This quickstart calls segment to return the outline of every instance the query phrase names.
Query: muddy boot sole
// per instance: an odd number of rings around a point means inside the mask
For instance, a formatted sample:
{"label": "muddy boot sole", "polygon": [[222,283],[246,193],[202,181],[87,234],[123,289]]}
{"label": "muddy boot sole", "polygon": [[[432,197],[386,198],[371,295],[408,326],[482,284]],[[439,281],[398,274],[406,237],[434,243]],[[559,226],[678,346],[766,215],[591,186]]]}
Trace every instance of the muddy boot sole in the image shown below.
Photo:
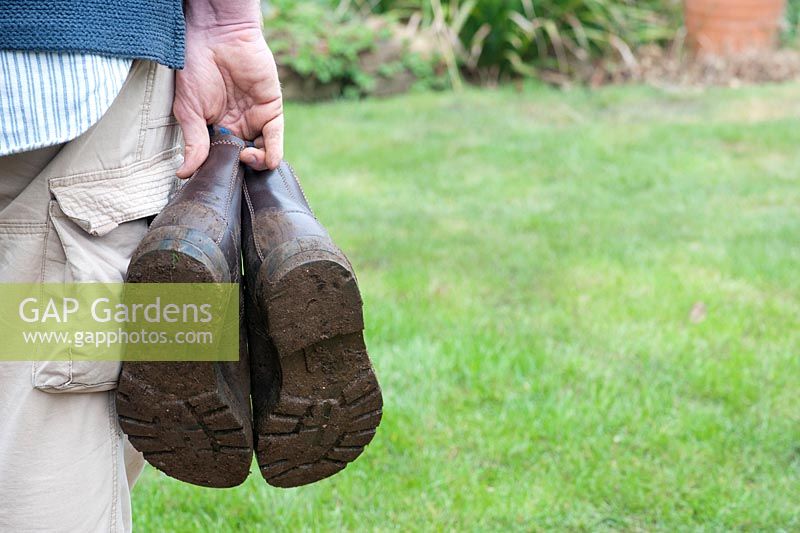
{"label": "muddy boot sole", "polygon": [[[124,366],[117,395],[117,412],[120,425],[134,447],[141,452],[149,463],[171,477],[200,486],[222,488],[239,486],[248,476],[253,454],[250,421],[241,410],[235,407],[234,393],[228,388],[220,366],[214,363],[129,363]],[[177,386],[175,376],[191,376]]]}
{"label": "muddy boot sole", "polygon": [[277,378],[266,412],[255,420],[256,437],[256,453],[263,477],[271,485],[278,487],[293,487],[312,483],[337,473],[358,457],[373,438],[382,416],[382,395],[363,340],[362,302],[356,281],[348,262],[325,238],[305,237],[285,244],[273,251],[262,265],[258,277],[260,305],[264,310],[266,331],[275,348],[276,360],[272,362]]}
{"label": "muddy boot sole", "polygon": [[[127,362],[123,364],[116,400],[117,413],[120,425],[134,447],[141,452],[149,463],[173,478],[201,486],[221,488],[237,486],[247,479],[252,461],[253,451],[252,423],[249,399],[249,373],[241,373],[248,361],[237,363],[195,362]],[[211,260],[202,248],[215,252],[201,240],[199,249],[196,239],[162,239],[159,234],[167,233],[166,228],[158,228],[158,234],[143,241],[129,267],[128,281],[144,283],[191,282],[222,282],[221,275],[209,267]],[[181,233],[172,231],[173,236]]]}

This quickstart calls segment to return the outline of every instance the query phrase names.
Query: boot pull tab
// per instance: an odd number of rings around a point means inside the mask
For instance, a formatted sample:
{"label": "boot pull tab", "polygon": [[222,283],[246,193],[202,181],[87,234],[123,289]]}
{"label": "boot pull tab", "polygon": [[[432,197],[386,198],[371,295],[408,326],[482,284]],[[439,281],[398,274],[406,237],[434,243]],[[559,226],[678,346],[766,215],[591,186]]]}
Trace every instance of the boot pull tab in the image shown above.
{"label": "boot pull tab", "polygon": [[[213,138],[216,135],[234,135],[230,129],[221,126],[207,125],[209,136]],[[253,147],[255,146],[253,141],[246,140],[242,139],[245,143],[245,147]]]}

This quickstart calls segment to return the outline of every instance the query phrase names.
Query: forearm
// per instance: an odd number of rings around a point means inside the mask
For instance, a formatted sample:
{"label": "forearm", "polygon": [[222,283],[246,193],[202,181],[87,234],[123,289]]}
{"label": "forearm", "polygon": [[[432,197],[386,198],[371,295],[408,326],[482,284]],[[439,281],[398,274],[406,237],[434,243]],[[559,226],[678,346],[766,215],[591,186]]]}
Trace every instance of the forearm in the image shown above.
{"label": "forearm", "polygon": [[259,0],[184,0],[184,10],[187,29],[204,30],[212,30],[216,28],[232,27],[236,28],[261,27],[262,21],[261,9]]}

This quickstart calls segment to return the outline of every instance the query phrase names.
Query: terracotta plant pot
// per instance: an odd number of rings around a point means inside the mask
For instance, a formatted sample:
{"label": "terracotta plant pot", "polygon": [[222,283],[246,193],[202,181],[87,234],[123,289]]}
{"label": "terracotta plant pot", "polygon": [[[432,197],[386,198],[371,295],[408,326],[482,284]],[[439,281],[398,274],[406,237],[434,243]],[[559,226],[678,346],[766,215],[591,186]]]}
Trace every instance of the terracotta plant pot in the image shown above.
{"label": "terracotta plant pot", "polygon": [[685,0],[684,7],[688,41],[693,50],[700,54],[728,55],[751,50],[767,50],[776,47],[781,20],[785,6],[785,0]]}

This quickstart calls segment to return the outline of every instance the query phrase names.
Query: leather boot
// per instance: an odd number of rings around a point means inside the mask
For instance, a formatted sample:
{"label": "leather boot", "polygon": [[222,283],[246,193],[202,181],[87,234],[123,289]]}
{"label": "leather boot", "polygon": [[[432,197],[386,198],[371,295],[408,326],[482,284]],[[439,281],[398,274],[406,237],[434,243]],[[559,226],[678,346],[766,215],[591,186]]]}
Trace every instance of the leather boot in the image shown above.
{"label": "leather boot", "polygon": [[251,364],[251,377],[256,455],[263,475],[269,484],[280,487],[291,487],[307,484],[335,474],[356,458],[373,437],[382,415],[382,396],[363,339],[362,301],[352,266],[313,214],[292,169],[283,161],[276,171],[254,172],[248,169],[245,174],[242,232],[245,267],[245,294]]}
{"label": "leather boot", "polygon": [[[231,487],[241,484],[248,476],[253,454],[249,367],[246,337],[240,312],[240,360],[235,362],[127,362],[123,364],[116,401],[120,425],[135,448],[143,453],[149,463],[176,479],[207,487]],[[202,282],[239,283],[241,278],[241,230],[240,222],[243,169],[239,162],[239,154],[245,146],[243,141],[231,135],[212,135],[209,155],[205,163],[183,186],[153,222],[146,236],[135,252],[128,269],[127,281],[134,283],[195,283]]]}

